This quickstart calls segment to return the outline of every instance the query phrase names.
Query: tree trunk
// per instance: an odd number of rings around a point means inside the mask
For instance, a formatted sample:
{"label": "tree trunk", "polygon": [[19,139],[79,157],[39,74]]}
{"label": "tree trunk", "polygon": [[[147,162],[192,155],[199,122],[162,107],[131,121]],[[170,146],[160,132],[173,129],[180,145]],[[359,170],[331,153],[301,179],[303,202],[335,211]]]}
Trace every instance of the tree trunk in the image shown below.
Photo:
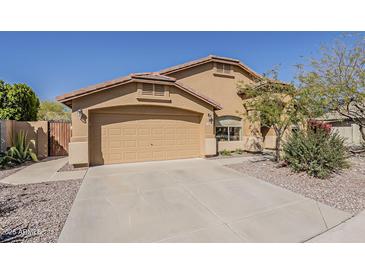
{"label": "tree trunk", "polygon": [[277,134],[276,133],[275,148],[275,161],[278,162],[280,161],[280,156],[281,140],[281,135]]}
{"label": "tree trunk", "polygon": [[359,124],[359,129],[362,139],[363,142],[365,142],[365,130],[364,126],[360,125]]}

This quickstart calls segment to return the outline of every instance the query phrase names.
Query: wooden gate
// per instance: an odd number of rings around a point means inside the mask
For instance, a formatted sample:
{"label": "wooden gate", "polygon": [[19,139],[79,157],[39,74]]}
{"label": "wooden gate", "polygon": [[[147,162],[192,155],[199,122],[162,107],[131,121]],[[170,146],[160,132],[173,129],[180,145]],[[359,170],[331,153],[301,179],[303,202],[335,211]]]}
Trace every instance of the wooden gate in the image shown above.
{"label": "wooden gate", "polygon": [[69,122],[57,122],[52,121],[50,122],[49,123],[49,146],[48,144],[49,150],[49,156],[67,156],[68,154],[68,149],[71,136],[71,123]]}

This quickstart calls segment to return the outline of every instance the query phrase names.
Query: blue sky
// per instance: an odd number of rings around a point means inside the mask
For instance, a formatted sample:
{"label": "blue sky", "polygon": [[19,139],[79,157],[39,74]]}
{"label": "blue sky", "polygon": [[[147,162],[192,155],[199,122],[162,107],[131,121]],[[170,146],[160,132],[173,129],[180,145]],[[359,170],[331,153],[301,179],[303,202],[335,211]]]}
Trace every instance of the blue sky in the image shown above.
{"label": "blue sky", "polygon": [[271,69],[276,65],[281,64],[280,80],[292,81],[295,71],[293,65],[304,62],[303,56],[309,57],[317,54],[319,48],[322,44],[331,43],[342,34],[337,32],[0,32],[0,79],[10,83],[21,82],[29,84],[42,100],[47,99],[53,100],[56,96],[82,87],[136,72],[156,71],[174,65],[206,56],[211,54],[235,58],[239,59],[257,72],[262,73]]}

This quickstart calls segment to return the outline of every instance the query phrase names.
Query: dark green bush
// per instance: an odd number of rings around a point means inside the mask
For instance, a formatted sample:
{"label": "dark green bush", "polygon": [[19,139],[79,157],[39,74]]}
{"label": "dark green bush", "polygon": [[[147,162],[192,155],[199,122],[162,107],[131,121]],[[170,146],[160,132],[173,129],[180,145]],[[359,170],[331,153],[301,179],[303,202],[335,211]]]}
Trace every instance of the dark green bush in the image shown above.
{"label": "dark green bush", "polygon": [[331,133],[327,130],[319,128],[314,129],[310,127],[306,130],[301,130],[297,132],[293,132],[289,137],[283,146],[284,157],[283,158],[292,170],[296,172],[301,172],[303,171],[312,176],[320,178],[326,178],[332,173],[337,172],[345,168],[349,167],[348,161],[346,159],[346,148],[344,145],[344,139],[339,136],[336,132]]}

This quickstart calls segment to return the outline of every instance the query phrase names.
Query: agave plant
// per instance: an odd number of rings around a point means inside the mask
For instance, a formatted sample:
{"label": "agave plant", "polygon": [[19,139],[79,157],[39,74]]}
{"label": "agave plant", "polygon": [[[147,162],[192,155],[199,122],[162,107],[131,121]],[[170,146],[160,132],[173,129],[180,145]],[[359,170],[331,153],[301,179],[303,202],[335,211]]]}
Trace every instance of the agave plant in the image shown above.
{"label": "agave plant", "polygon": [[20,164],[30,160],[34,161],[38,161],[36,154],[29,147],[31,142],[27,142],[27,135],[28,134],[23,131],[19,131],[19,132],[16,136],[13,142],[13,146],[8,149],[5,155],[1,161],[5,164]]}
{"label": "agave plant", "polygon": [[5,168],[8,162],[8,158],[6,154],[4,153],[0,153],[0,169],[3,168]]}

